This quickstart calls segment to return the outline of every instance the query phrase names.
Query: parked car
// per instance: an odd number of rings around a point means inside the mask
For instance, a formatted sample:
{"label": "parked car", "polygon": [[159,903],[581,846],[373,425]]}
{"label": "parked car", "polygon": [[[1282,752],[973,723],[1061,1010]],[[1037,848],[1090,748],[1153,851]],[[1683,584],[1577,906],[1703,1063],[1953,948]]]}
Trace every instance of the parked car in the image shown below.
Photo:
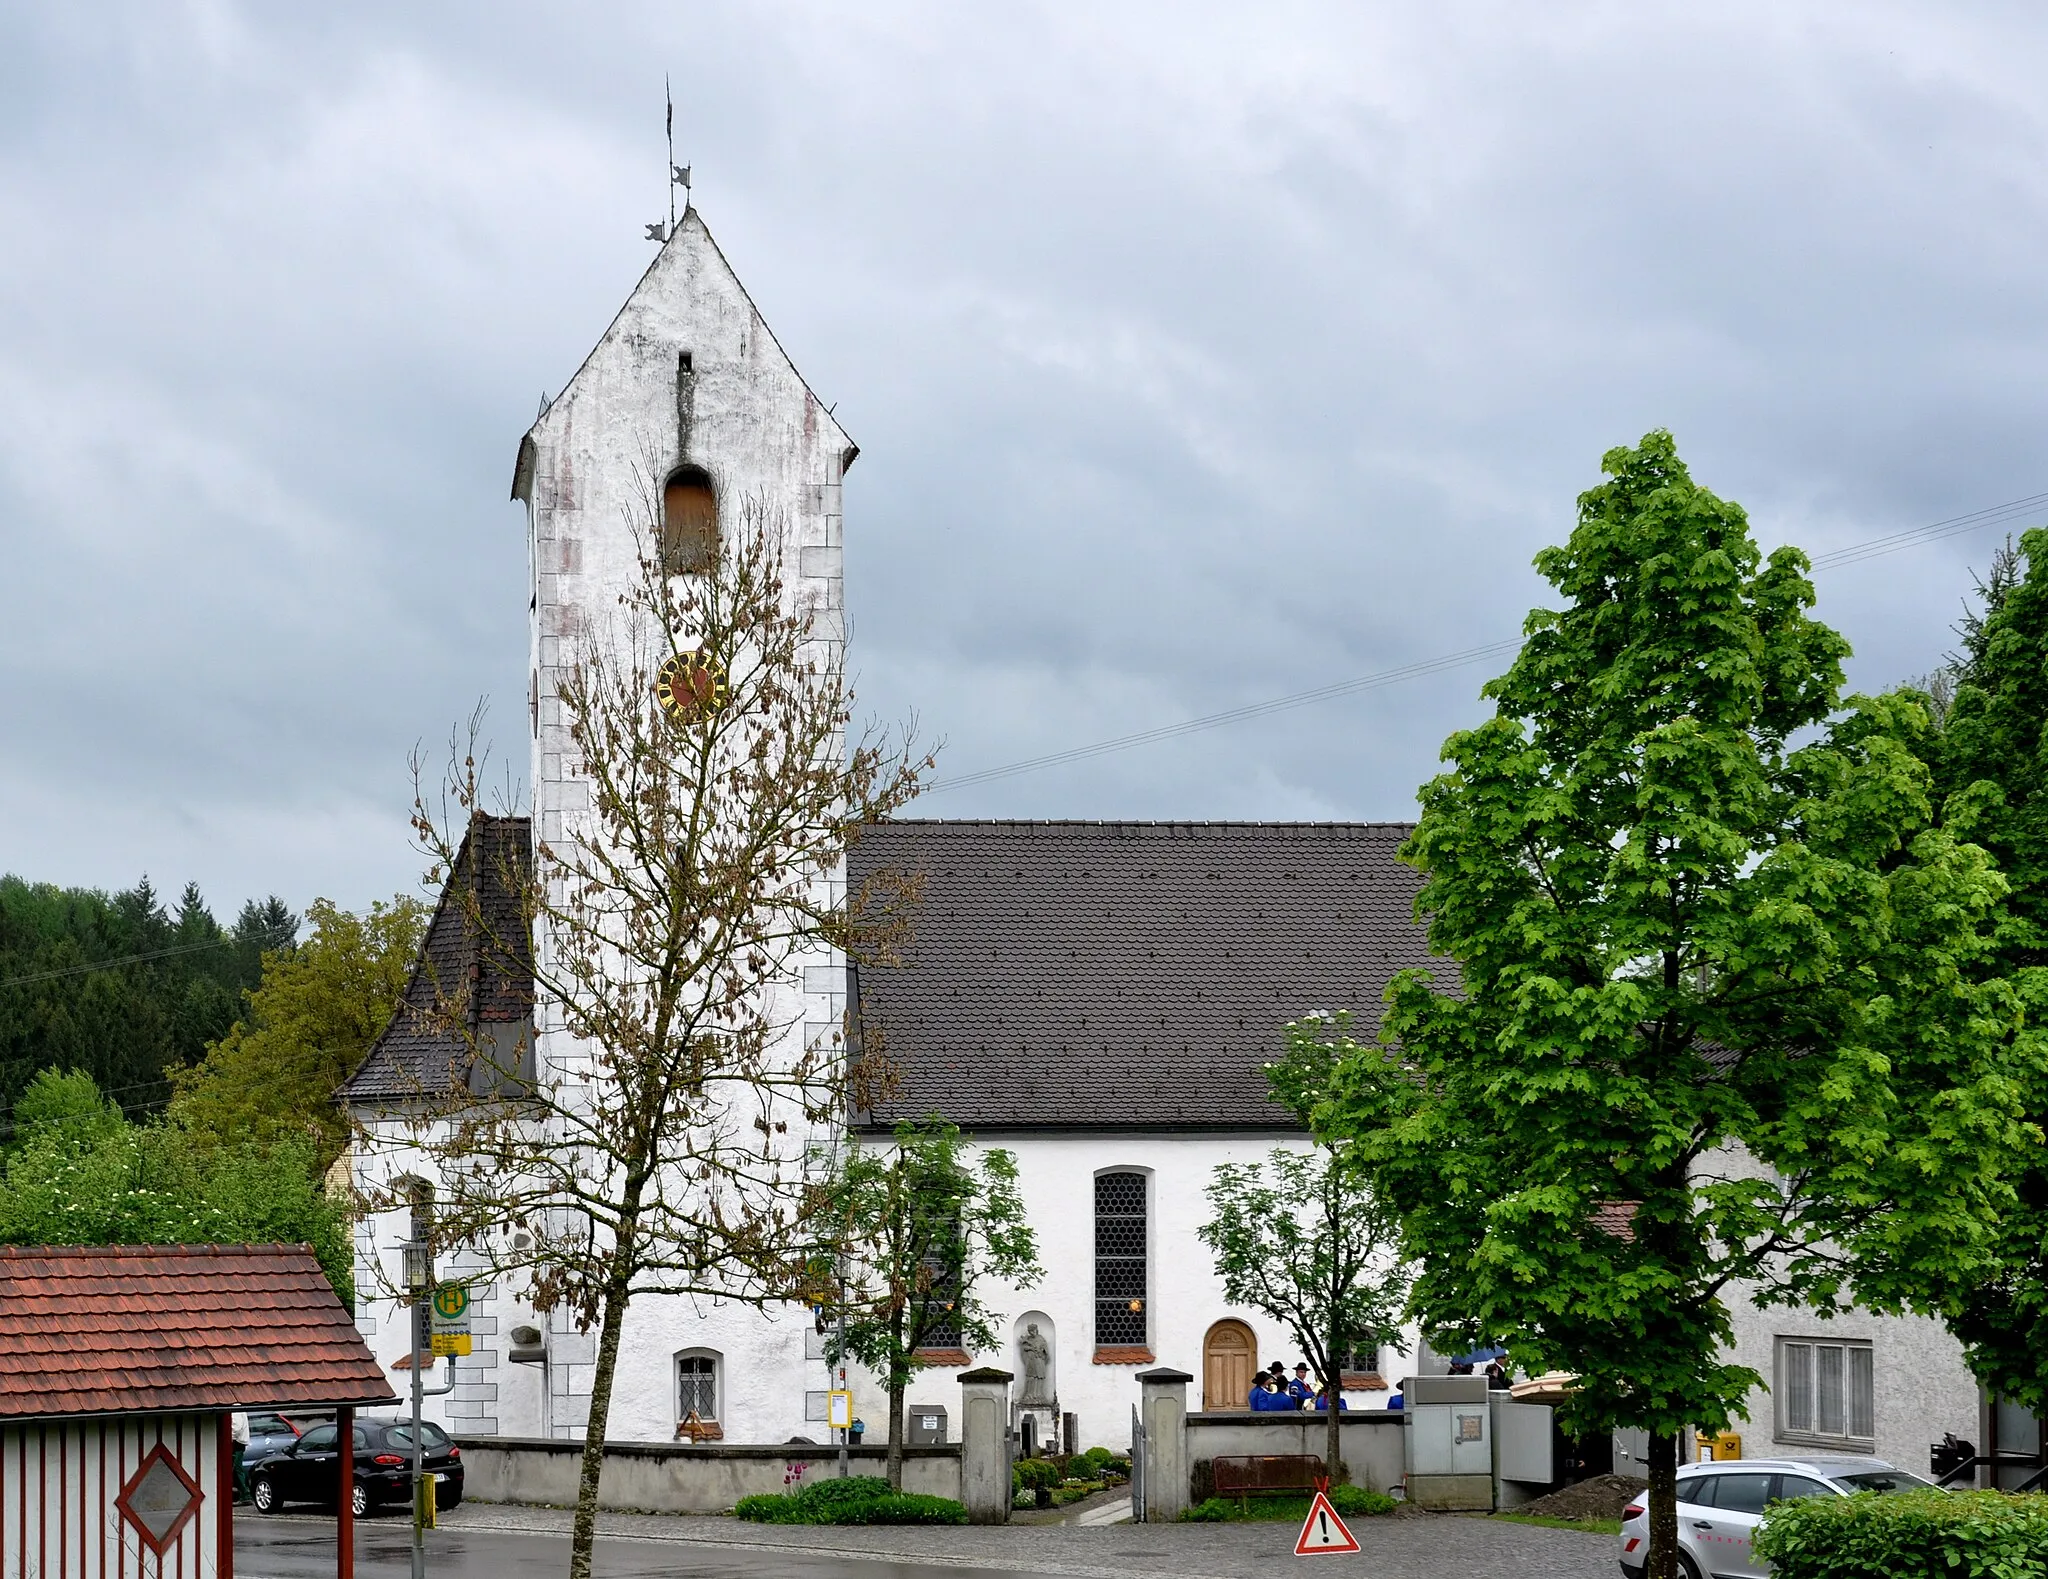
{"label": "parked car", "polygon": [[244,1464],[251,1464],[257,1460],[290,1447],[299,1437],[301,1429],[279,1413],[263,1411],[250,1411],[247,1416],[249,1435],[244,1454]]}
{"label": "parked car", "polygon": [[[249,1466],[250,1493],[259,1512],[272,1515],[291,1502],[335,1503],[339,1466],[339,1434],[333,1422],[310,1427],[290,1445]],[[411,1420],[361,1419],[353,1428],[354,1480],[352,1504],[355,1514],[364,1516],[381,1503],[409,1504],[413,1441]],[[453,1507],[462,1500],[463,1472],[459,1450],[438,1425],[422,1422],[423,1469],[436,1476],[436,1506]]]}
{"label": "parked car", "polygon": [[[1770,1503],[1814,1496],[1848,1496],[1863,1492],[1889,1493],[1930,1488],[1932,1483],[1874,1457],[1737,1460],[1681,1466],[1677,1473],[1679,1564],[1685,1579],[1759,1579],[1771,1570],[1751,1553],[1753,1535]],[[1624,1511],[1620,1540],[1620,1566],[1629,1579],[1640,1579],[1646,1566],[1649,1532],[1646,1498],[1638,1496]]]}

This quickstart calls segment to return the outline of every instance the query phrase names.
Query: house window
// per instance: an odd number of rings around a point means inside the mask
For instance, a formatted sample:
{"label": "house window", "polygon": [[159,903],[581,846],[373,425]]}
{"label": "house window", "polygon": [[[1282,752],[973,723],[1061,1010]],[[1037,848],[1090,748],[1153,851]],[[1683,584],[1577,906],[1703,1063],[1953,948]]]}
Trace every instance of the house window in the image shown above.
{"label": "house window", "polygon": [[1147,1304],[1147,1177],[1140,1172],[1106,1172],[1095,1179],[1095,1340],[1097,1347],[1141,1347],[1147,1345],[1149,1328]]}
{"label": "house window", "polygon": [[678,1421],[687,1420],[693,1412],[701,1422],[718,1420],[720,1356],[713,1350],[690,1350],[678,1355],[676,1360],[678,1391]]}
{"label": "house window", "polygon": [[663,495],[662,550],[663,572],[668,575],[709,573],[716,565],[718,553],[718,528],[716,504],[710,477],[701,468],[683,467],[673,474],[665,485]]}
{"label": "house window", "polygon": [[1874,1370],[1872,1346],[1867,1342],[1841,1342],[1780,1338],[1777,1344],[1774,1391],[1779,1439],[1867,1447],[1874,1446]]}

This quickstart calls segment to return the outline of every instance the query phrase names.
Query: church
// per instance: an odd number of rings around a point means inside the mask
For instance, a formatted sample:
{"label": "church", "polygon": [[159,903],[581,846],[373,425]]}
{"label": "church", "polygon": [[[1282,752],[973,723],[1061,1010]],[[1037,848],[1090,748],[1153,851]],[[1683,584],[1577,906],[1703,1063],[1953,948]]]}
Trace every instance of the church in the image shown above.
{"label": "church", "polygon": [[[1368,1034],[1392,974],[1431,963],[1413,905],[1420,877],[1396,858],[1407,824],[904,820],[864,834],[844,880],[858,885],[867,866],[918,873],[924,889],[900,964],[857,975],[841,957],[821,953],[799,971],[802,1033],[814,1043],[843,1025],[883,1042],[896,1079],[853,1124],[879,1138],[900,1120],[943,1115],[979,1144],[1012,1151],[1044,1275],[1036,1285],[986,1290],[1008,1336],[999,1353],[932,1348],[909,1392],[912,1418],[954,1404],[961,1369],[993,1363],[1032,1383],[1035,1434],[1070,1447],[1126,1445],[1137,1372],[1158,1365],[1191,1372],[1190,1408],[1241,1409],[1254,1369],[1300,1358],[1277,1322],[1227,1303],[1199,1229],[1213,1168],[1307,1142],[1268,1094],[1263,1072],[1291,1019],[1346,1010]],[[524,507],[530,579],[531,817],[477,818],[455,880],[484,881],[539,840],[571,838],[582,801],[557,688],[578,644],[638,572],[635,503],[654,497],[679,540],[716,545],[721,515],[751,500],[792,523],[796,596],[808,600],[825,641],[843,642],[844,486],[858,447],[800,375],[695,209],[687,209],[600,341],[518,444],[511,495]],[[827,1439],[828,1359],[809,1311],[646,1295],[629,1312],[607,1435],[620,1441]],[[455,1361],[431,1408],[450,1429],[469,1436],[579,1437],[588,1419],[596,1341],[561,1313],[537,1315],[510,1278],[473,1287],[473,1352]],[[375,1183],[401,1143],[406,1091],[442,1075],[456,1050],[431,1024],[431,979],[468,979],[481,969],[459,911],[443,898],[402,1011],[344,1090],[361,1137],[350,1159],[360,1184]],[[1824,1338],[1857,1348],[1870,1403],[1835,1446],[1903,1452],[1929,1428],[1974,1426],[1974,1395],[1945,1336],[1872,1319]],[[405,1216],[385,1212],[358,1225],[358,1325],[387,1368],[409,1364],[407,1317],[385,1298]],[[516,981],[481,995],[477,1015],[509,1044],[529,1048],[531,1079],[574,1078],[575,1051]],[[1350,1409],[1381,1407],[1402,1376],[1443,1368],[1413,1330],[1382,1352],[1354,1355],[1345,1379]],[[1749,1327],[1792,1318],[1744,1313],[1745,1358],[1770,1377],[1785,1338]],[[887,1405],[874,1379],[853,1371],[854,1410],[881,1440]]]}

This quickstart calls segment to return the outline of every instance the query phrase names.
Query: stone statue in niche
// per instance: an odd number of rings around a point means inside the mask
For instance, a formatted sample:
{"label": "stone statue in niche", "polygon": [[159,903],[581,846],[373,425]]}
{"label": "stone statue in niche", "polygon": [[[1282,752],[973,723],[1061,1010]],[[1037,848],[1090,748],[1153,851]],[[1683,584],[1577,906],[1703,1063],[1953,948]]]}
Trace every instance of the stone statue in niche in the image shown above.
{"label": "stone statue in niche", "polygon": [[1036,1322],[1030,1322],[1026,1331],[1017,1341],[1024,1374],[1023,1385],[1019,1402],[1022,1407],[1051,1407],[1054,1401],[1050,1385],[1051,1348]]}

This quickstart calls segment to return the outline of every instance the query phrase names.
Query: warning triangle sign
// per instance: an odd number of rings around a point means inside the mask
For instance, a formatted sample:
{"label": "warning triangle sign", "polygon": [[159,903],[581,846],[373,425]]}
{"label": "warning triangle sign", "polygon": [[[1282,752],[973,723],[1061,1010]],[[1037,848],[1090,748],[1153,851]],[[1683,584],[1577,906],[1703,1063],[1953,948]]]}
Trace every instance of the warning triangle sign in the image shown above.
{"label": "warning triangle sign", "polygon": [[1295,1548],[1295,1556],[1305,1556],[1337,1553],[1358,1553],[1361,1548],[1322,1491],[1318,1490],[1315,1494],[1303,1528]]}

